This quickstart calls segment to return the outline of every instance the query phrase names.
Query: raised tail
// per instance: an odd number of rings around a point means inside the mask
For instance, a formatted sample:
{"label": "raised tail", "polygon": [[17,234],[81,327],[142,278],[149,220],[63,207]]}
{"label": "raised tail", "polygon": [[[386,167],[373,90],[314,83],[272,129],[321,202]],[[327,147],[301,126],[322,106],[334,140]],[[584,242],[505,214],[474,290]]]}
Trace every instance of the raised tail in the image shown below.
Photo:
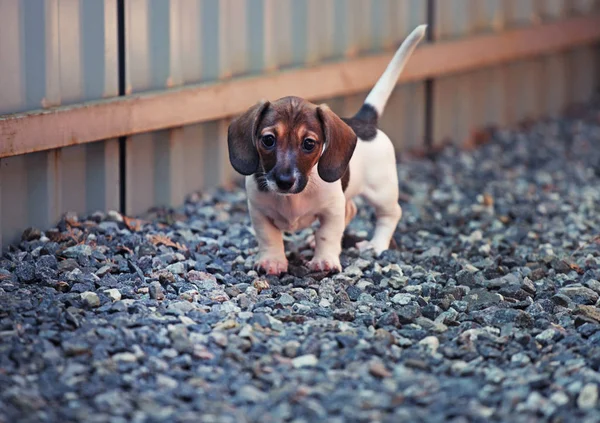
{"label": "raised tail", "polygon": [[427,25],[423,24],[416,27],[403,42],[392,58],[386,69],[368,95],[361,109],[355,117],[362,120],[371,121],[375,121],[382,115],[388,100],[396,84],[398,79],[414,50],[426,33]]}

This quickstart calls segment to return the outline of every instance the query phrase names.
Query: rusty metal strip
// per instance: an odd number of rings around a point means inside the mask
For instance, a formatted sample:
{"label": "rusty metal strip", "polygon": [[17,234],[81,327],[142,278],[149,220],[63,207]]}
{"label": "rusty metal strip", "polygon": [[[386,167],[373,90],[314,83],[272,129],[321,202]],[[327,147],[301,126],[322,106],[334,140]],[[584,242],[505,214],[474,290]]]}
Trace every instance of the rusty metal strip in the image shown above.
{"label": "rusty metal strip", "polygon": [[[198,85],[163,91],[148,93],[0,117],[0,158],[43,150],[129,135],[224,118],[239,113],[261,98],[273,99],[286,95],[297,95],[313,100],[357,93],[369,89],[377,79],[391,58],[390,53],[330,64],[250,78],[243,78],[206,85]],[[399,82],[417,81],[467,71],[589,44],[600,40],[600,14],[526,28],[509,30],[504,32],[430,44],[417,48]]]}

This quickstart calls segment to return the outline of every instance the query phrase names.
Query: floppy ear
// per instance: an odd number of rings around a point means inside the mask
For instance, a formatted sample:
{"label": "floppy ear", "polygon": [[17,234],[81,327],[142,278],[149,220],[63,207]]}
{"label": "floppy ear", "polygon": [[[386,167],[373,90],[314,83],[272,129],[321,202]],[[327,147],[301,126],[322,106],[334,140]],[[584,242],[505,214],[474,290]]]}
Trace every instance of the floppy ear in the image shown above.
{"label": "floppy ear", "polygon": [[228,141],[229,159],[234,169],[242,175],[250,175],[257,172],[259,164],[259,157],[256,148],[257,131],[261,121],[270,104],[268,101],[263,101],[251,107],[243,114],[234,119],[228,127]]}
{"label": "floppy ear", "polygon": [[333,182],[341,178],[346,170],[355,148],[357,141],[357,137],[353,130],[325,105],[320,105],[317,109],[317,113],[320,120],[325,138],[325,150],[320,159],[318,165],[318,171],[320,178],[327,182]]}

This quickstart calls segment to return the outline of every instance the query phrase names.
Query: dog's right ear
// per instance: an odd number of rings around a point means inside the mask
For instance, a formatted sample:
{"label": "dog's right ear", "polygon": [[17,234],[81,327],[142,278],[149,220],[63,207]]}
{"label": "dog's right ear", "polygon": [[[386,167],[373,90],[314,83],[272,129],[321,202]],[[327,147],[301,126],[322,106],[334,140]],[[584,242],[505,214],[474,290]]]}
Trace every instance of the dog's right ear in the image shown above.
{"label": "dog's right ear", "polygon": [[234,169],[242,175],[250,175],[258,172],[259,160],[259,156],[256,148],[257,132],[261,121],[270,104],[268,101],[262,101],[250,108],[243,114],[234,119],[229,126],[228,131],[228,141],[229,159]]}

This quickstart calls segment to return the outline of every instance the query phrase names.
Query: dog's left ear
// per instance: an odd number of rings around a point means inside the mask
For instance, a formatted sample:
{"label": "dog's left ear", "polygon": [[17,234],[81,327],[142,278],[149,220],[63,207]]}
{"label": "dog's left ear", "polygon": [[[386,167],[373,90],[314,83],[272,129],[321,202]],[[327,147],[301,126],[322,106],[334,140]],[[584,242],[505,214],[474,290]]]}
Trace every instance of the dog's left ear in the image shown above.
{"label": "dog's left ear", "polygon": [[341,178],[345,172],[352,156],[357,142],[357,137],[353,130],[326,105],[320,105],[317,109],[317,114],[321,122],[325,139],[325,150],[320,159],[318,165],[318,171],[320,178],[327,182],[333,182]]}
{"label": "dog's left ear", "polygon": [[228,127],[228,146],[230,162],[235,170],[243,175],[250,175],[258,172],[259,160],[259,156],[256,148],[256,144],[258,128],[262,119],[270,104],[268,101],[262,101],[251,107],[243,114],[234,119]]}

